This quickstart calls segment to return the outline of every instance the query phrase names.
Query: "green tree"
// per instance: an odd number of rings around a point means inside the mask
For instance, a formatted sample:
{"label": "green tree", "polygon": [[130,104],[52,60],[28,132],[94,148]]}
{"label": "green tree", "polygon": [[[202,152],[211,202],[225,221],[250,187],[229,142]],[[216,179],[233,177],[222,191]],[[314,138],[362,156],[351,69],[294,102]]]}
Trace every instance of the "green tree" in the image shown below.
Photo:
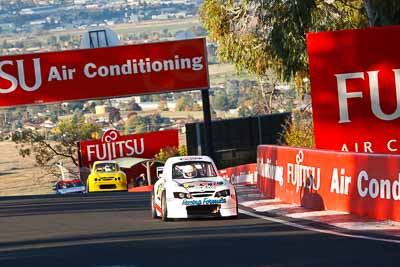
{"label": "green tree", "polygon": [[[200,14],[203,25],[208,30],[210,39],[218,43],[217,53],[220,60],[233,63],[239,71],[245,71],[257,75],[261,80],[268,75],[268,70],[272,69],[279,81],[295,81],[295,86],[298,96],[303,96],[309,87],[305,84],[305,79],[308,75],[308,62],[306,50],[306,32],[313,32],[357,28],[369,26],[379,26],[395,24],[400,24],[400,2],[387,0],[303,0],[299,1],[275,0],[245,0],[241,1],[223,0],[205,0],[200,9]],[[284,139],[284,144],[313,147],[311,118],[307,116],[293,119],[287,126],[286,135]],[[271,104],[274,99],[274,88],[269,96],[261,86],[260,98],[265,108],[271,108]],[[253,105],[245,105],[239,100],[241,104],[239,108],[241,115],[253,114],[256,110]]]}
{"label": "green tree", "polygon": [[180,96],[176,101],[176,105],[175,110],[178,111],[191,111],[193,108],[194,101],[192,96],[188,94],[187,94]]}
{"label": "green tree", "polygon": [[48,37],[47,39],[47,43],[50,45],[55,45],[57,42],[57,37],[52,35],[53,36]]}
{"label": "green tree", "polygon": [[218,48],[217,52],[220,60],[234,63],[239,71],[245,70],[262,77],[267,74],[269,69],[273,69],[278,79],[282,81],[288,81],[295,79],[300,95],[304,94],[303,78],[307,76],[308,70],[306,50],[306,33],[312,31],[318,31],[361,27],[367,25],[367,16],[361,0],[350,1],[314,0],[291,1],[281,0],[264,0],[260,1],[252,0],[237,1],[205,0],[200,9],[200,14],[204,27],[208,30],[210,38],[218,43]]}
{"label": "green tree", "polygon": [[364,0],[365,10],[368,18],[368,22],[370,26],[380,26],[396,24],[400,24],[400,1],[380,0]]}
{"label": "green tree", "polygon": [[296,112],[292,113],[293,118],[284,125],[284,130],[281,136],[280,143],[284,145],[288,145],[292,146],[314,148],[314,134],[310,111],[306,109],[307,110],[303,110]]}
{"label": "green tree", "polygon": [[108,111],[109,115],[109,121],[113,123],[114,122],[119,122],[117,121],[121,120],[121,116],[120,111],[119,109],[114,107],[110,107]]}
{"label": "green tree", "polygon": [[167,162],[166,161],[169,157],[180,156],[186,156],[187,154],[187,147],[183,145],[182,145],[178,147],[167,147],[162,149],[155,155],[155,159],[163,162]]}
{"label": "green tree", "polygon": [[191,111],[202,111],[202,106],[196,101],[195,100],[192,106]]}
{"label": "green tree", "polygon": [[131,116],[127,121],[125,125],[125,134],[139,133],[143,133],[146,132],[148,127],[147,126],[149,122],[147,121],[145,117],[137,116]]}
{"label": "green tree", "polygon": [[144,116],[131,116],[128,120],[125,125],[125,134],[138,133],[142,133],[146,132],[157,131],[164,126],[168,125],[169,126],[171,122],[168,118],[164,118],[159,115],[160,114],[154,114],[156,115]]}
{"label": "green tree", "polygon": [[222,90],[217,90],[212,100],[212,104],[214,108],[214,109],[219,110],[225,111],[229,110],[228,98],[226,92]]}
{"label": "green tree", "polygon": [[35,159],[37,165],[45,169],[50,173],[54,173],[59,170],[54,168],[55,164],[61,161],[65,163],[65,166],[72,166],[71,173],[76,173],[78,164],[77,155],[77,142],[82,140],[91,139],[94,134],[99,134],[101,130],[98,126],[85,122],[83,117],[79,116],[75,116],[68,120],[64,120],[59,123],[55,131],[57,138],[57,142],[51,142],[47,140],[43,134],[37,131],[29,130],[24,130],[21,132],[15,132],[12,137],[12,140],[16,143],[20,156],[25,157],[32,155]]}
{"label": "green tree", "polygon": [[163,37],[168,37],[168,29],[166,28],[162,30],[162,33]]}
{"label": "green tree", "polygon": [[136,111],[141,111],[142,109],[139,104],[137,104],[134,98],[131,98],[129,102],[125,105],[125,109],[131,111],[129,110]]}
{"label": "green tree", "polygon": [[250,107],[246,105],[241,105],[238,109],[239,116],[242,117],[246,117],[253,116],[257,115],[256,111],[252,110],[251,107]]}
{"label": "green tree", "polygon": [[62,35],[59,37],[60,41],[65,42],[71,41],[71,35],[69,34],[65,35]]}
{"label": "green tree", "polygon": [[169,109],[167,103],[167,101],[163,99],[162,98],[159,102],[159,107],[157,108],[161,111],[168,111]]}

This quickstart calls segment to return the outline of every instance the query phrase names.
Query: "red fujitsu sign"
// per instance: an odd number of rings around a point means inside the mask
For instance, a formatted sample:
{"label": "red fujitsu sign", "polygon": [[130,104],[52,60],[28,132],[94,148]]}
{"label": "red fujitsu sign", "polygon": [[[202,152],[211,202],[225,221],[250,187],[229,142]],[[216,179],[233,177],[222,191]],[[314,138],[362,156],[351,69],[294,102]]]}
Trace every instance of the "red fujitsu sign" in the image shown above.
{"label": "red fujitsu sign", "polygon": [[162,148],[171,147],[178,147],[179,143],[178,136],[178,130],[168,130],[141,134],[127,135],[123,136],[115,129],[110,129],[105,132],[100,140],[92,140],[80,142],[80,147],[82,162],[82,166],[89,167],[94,161],[103,160],[112,160],[118,158],[126,157],[149,158],[153,158]]}
{"label": "red fujitsu sign", "polygon": [[277,198],[284,202],[300,204],[304,207],[319,210],[323,209],[349,212],[378,219],[395,220],[400,222],[400,155],[392,155],[357,153],[343,153],[335,151],[329,151],[314,149],[306,149],[282,146],[260,145],[258,149],[257,165],[258,177],[258,187],[265,197]]}
{"label": "red fujitsu sign", "polygon": [[205,39],[186,40],[91,49],[9,56],[0,57],[0,107],[39,103],[45,103],[81,99],[100,98],[171,91],[198,89],[205,89],[209,87]]}
{"label": "red fujitsu sign", "polygon": [[400,41],[400,26],[372,28],[331,32],[311,33],[307,35],[307,42],[309,58],[311,87],[315,134],[315,141],[317,148],[330,149],[345,151],[391,153],[400,153],[400,50],[398,49]]}

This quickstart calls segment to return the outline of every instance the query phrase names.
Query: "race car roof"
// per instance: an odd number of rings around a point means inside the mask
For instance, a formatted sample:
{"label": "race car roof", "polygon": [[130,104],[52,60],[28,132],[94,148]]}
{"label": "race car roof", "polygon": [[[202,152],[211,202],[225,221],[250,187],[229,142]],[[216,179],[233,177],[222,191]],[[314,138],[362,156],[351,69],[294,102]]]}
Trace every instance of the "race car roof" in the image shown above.
{"label": "race car roof", "polygon": [[179,162],[192,161],[200,161],[213,162],[213,161],[210,157],[206,156],[179,156],[175,157],[172,157],[167,160],[166,164],[174,164]]}

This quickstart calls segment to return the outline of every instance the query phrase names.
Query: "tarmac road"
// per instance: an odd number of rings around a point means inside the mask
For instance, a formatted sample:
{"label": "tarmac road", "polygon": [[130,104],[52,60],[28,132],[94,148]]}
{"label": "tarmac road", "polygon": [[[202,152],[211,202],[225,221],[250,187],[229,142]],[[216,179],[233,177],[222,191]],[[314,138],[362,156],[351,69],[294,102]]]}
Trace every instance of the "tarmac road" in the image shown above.
{"label": "tarmac road", "polygon": [[207,219],[195,220],[182,220],[165,223],[159,220],[152,220],[150,214],[150,197],[148,193],[111,193],[107,194],[91,194],[87,196],[43,196],[0,199],[0,266],[94,266],[98,267],[113,266],[139,267],[146,266],[284,266],[400,266],[400,245],[382,242],[329,235],[295,228],[261,219],[242,215],[236,220]]}

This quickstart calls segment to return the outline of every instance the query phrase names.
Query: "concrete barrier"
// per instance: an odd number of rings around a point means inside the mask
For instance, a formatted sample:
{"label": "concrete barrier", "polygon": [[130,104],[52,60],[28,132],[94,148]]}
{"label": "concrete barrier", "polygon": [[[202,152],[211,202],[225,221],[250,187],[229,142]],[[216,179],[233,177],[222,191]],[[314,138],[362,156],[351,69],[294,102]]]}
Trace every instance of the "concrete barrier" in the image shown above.
{"label": "concrete barrier", "polygon": [[258,146],[257,166],[258,176],[258,187],[265,196],[280,199],[286,202],[302,205],[307,208],[335,210],[348,212],[377,219],[387,219],[400,221],[400,155],[355,153],[320,150],[267,145]]}

